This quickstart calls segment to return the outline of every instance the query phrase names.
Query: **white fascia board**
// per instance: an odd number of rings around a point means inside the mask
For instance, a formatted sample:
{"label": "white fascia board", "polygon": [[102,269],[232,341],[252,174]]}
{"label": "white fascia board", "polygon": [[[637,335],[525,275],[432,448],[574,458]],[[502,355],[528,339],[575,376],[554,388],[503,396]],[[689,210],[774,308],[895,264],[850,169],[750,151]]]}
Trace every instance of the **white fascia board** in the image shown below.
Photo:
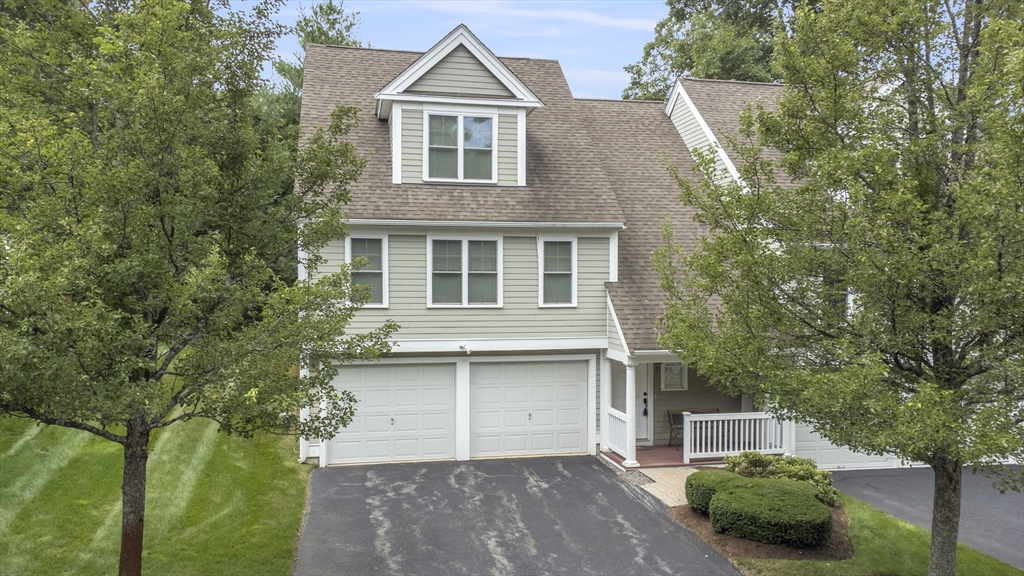
{"label": "white fascia board", "polygon": [[569,350],[604,349],[608,347],[608,339],[604,337],[594,337],[572,338],[524,338],[502,339],[478,339],[394,340],[392,345],[394,353],[421,353],[425,352],[436,353],[441,352],[470,354],[481,352],[531,351],[544,350]]}
{"label": "white fascia board", "polygon": [[665,114],[670,117],[675,107],[679,95],[679,91],[682,89],[681,82],[677,79],[670,90],[666,103]]}
{"label": "white fascia board", "polygon": [[648,363],[651,362],[681,362],[680,358],[673,352],[669,350],[634,350],[634,355],[638,362]]}
{"label": "white fascia board", "polygon": [[607,230],[612,231],[625,229],[624,224],[615,222],[512,222],[490,221],[455,221],[421,220],[373,219],[362,219],[354,218],[348,220],[349,225],[364,226],[413,226],[467,228],[533,228],[584,229]]}
{"label": "white fascia board", "polygon": [[457,47],[461,45],[471,52],[516,98],[515,105],[533,107],[542,107],[543,105],[539,98],[524,84],[464,25],[460,24],[453,30],[383,88],[375,94],[378,104],[378,113],[385,113],[380,104],[382,100],[399,95]]}
{"label": "white fascia board", "polygon": [[377,116],[379,120],[386,120],[393,112],[393,106],[399,102],[420,103],[452,104],[463,107],[470,106],[490,106],[494,107],[523,109],[528,113],[534,109],[544,107],[539,103],[534,103],[515,100],[502,100],[487,98],[454,97],[420,94],[402,94],[387,95],[383,94],[377,96]]}
{"label": "white fascia board", "polygon": [[[629,349],[628,343],[624,336],[621,326],[617,318],[610,294],[606,289],[607,306],[613,321],[619,338],[623,347],[628,353]],[[613,352],[610,349],[609,352]]]}
{"label": "white fascia board", "polygon": [[729,157],[723,146],[720,143],[682,86],[681,82],[678,79],[675,90],[688,108],[714,149],[725,165],[728,171],[735,181],[742,184],[742,181],[734,164]]}

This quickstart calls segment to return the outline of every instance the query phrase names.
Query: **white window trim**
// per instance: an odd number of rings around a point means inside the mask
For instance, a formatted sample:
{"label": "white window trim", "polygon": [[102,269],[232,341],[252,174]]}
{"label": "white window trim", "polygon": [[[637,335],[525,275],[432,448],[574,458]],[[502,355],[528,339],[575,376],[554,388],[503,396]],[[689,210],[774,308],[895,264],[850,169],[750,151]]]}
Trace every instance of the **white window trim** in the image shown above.
{"label": "white window trim", "polygon": [[[568,308],[577,307],[578,267],[578,247],[577,237],[538,236],[537,242],[538,268],[538,306],[541,308]],[[547,304],[544,301],[544,242],[571,242],[572,267],[571,284],[571,303]]]}
{"label": "white window trim", "polygon": [[374,234],[358,233],[356,234],[351,234],[345,237],[345,263],[351,267],[352,253],[351,241],[353,237],[360,239],[377,239],[381,240],[382,272],[382,304],[364,304],[362,308],[368,308],[385,309],[389,307],[389,289],[388,234]]}
{"label": "white window trim", "polygon": [[[422,181],[427,182],[435,182],[469,184],[497,184],[498,176],[497,172],[498,164],[498,116],[497,109],[476,109],[460,107],[424,106],[423,111],[423,136]],[[457,167],[458,179],[429,177],[429,119],[431,115],[457,116],[458,120]],[[462,177],[464,168],[464,144],[463,121],[466,116],[490,118],[492,120],[491,165],[492,179],[486,180],[466,179]]]}
{"label": "white window trim", "polygon": [[[688,391],[688,365],[677,362],[673,362],[671,363],[662,363],[660,379],[660,388],[662,392],[684,391]],[[665,380],[666,368],[668,364],[680,364],[682,371],[682,388],[665,388]]]}
{"label": "white window trim", "polygon": [[[447,235],[439,236],[427,235],[427,308],[503,308],[503,238],[499,236],[467,235],[451,236]],[[432,292],[433,278],[433,244],[434,240],[445,241],[460,241],[462,253],[461,263],[462,287],[462,304],[434,304]],[[469,269],[468,262],[468,244],[471,241],[496,241],[497,269],[497,304],[469,304],[468,299],[468,291]]]}

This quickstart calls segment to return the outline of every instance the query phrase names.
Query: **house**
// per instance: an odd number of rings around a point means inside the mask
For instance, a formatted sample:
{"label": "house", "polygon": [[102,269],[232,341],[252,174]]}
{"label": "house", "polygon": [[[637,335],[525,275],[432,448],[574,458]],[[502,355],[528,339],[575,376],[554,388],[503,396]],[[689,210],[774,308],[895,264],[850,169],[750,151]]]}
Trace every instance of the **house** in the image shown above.
{"label": "house", "polygon": [[[316,45],[306,47],[302,128],[328,124],[330,111],[340,103],[361,107],[361,123],[349,136],[369,161],[359,182],[352,186],[349,236],[331,243],[323,254],[331,264],[362,257],[369,263],[353,275],[353,281],[372,286],[373,298],[349,326],[353,333],[374,328],[390,317],[400,324],[391,358],[342,366],[336,383],[359,399],[355,420],[333,438],[301,442],[301,458],[318,458],[321,465],[611,452],[626,466],[637,466],[637,447],[684,442],[679,462],[749,449],[813,456],[825,467],[893,466],[898,461],[852,453],[823,441],[810,430],[757,411],[751,399],[727,397],[657,344],[656,323],[665,302],[650,256],[661,244],[662,223],[670,221],[678,240],[691,245],[705,233],[681,203],[668,163],[693,178],[691,147],[707,148],[737,130],[738,117],[747,100],[774,101],[777,85],[681,79],[666,102],[574,99],[557,60],[497,57],[464,26],[459,26],[425,53]],[[672,438],[669,414],[686,412],[682,438]],[[723,168],[736,172],[726,150],[718,149]]]}

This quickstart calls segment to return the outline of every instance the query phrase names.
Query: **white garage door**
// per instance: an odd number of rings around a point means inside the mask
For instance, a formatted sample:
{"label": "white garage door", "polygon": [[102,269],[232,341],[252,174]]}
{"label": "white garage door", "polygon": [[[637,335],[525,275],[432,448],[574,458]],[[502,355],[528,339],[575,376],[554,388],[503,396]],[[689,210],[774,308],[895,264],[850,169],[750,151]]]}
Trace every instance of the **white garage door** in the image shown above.
{"label": "white garage door", "polygon": [[587,453],[587,363],[583,361],[551,361],[542,362],[472,363],[470,369],[470,457],[498,457],[534,455]]}
{"label": "white garage door", "polygon": [[335,381],[336,388],[353,392],[358,402],[352,423],[327,444],[327,464],[370,462],[455,459],[454,364],[398,364],[389,365],[343,366]]}
{"label": "white garage door", "polygon": [[870,455],[852,451],[847,448],[834,445],[815,432],[812,426],[804,424],[796,424],[796,455],[800,457],[813,458],[818,464],[819,468],[828,470],[845,469],[892,468],[897,459],[891,455],[882,456]]}

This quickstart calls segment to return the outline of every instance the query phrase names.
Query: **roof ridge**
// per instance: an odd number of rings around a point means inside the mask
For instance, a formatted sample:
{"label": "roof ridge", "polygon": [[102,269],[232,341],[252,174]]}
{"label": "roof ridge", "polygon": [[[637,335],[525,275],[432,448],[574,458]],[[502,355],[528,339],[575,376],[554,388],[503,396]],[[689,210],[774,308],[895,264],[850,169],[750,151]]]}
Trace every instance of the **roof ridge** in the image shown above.
{"label": "roof ridge", "polygon": [[761,86],[780,87],[786,86],[780,82],[760,82],[739,80],[723,79],[696,78],[694,77],[679,77],[678,80],[683,81],[692,81],[706,83],[716,82],[719,83],[745,84]]}
{"label": "roof ridge", "polygon": [[581,101],[617,102],[626,103],[631,103],[654,104],[664,105],[666,101],[660,100],[645,100],[623,99],[604,98],[582,97],[574,97],[574,100]]}

